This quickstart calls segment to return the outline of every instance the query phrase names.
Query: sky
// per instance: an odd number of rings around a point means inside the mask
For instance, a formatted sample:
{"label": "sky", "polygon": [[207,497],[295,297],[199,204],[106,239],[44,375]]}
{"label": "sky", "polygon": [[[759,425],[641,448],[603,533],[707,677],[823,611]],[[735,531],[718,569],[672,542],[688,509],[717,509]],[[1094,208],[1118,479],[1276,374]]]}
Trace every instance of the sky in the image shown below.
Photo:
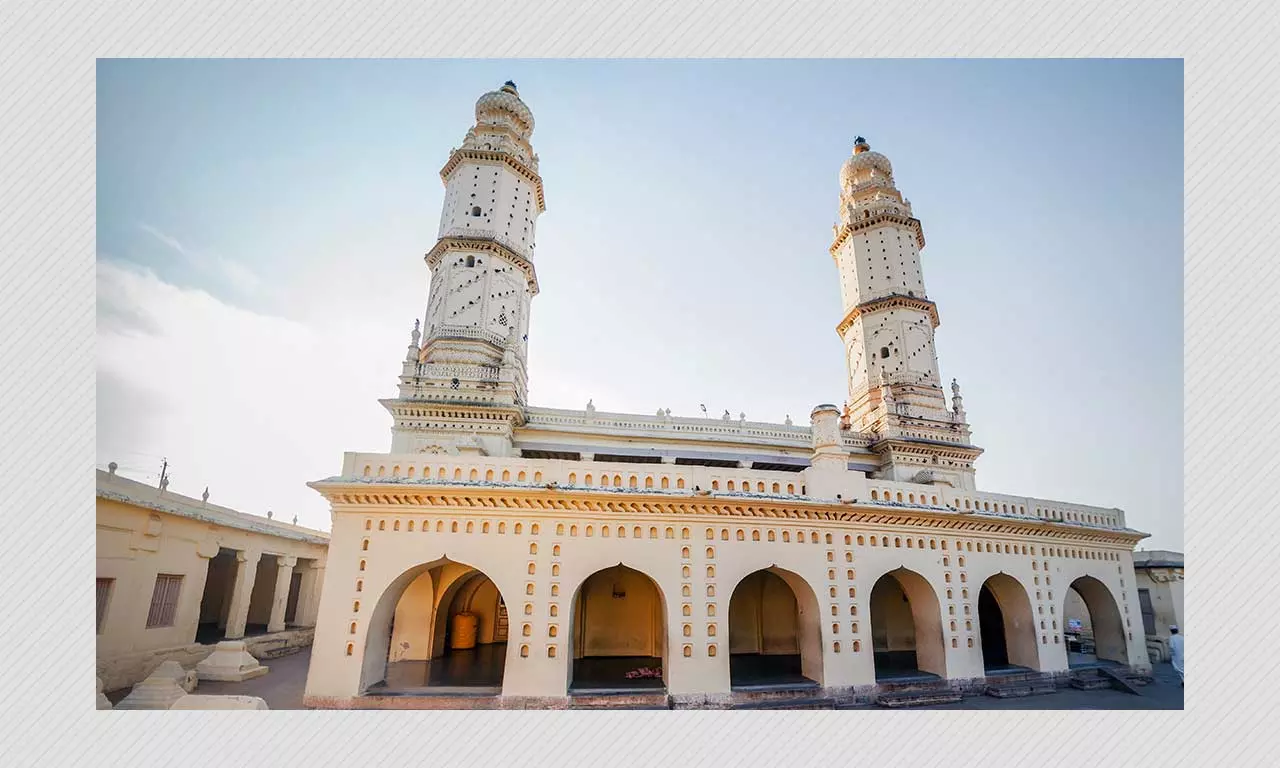
{"label": "sky", "polygon": [[541,292],[533,301],[529,337],[530,402],[539,406],[650,414],[745,413],[749,420],[806,423],[814,404],[846,400],[844,358],[835,327],[842,315],[836,269],[828,250],[838,215],[839,171],[859,134],[887,157],[924,230],[923,280],[942,317],[936,341],[943,380],[958,379],[976,444],[978,489],[1126,510],[1128,526],[1152,534],[1139,548],[1182,549],[1182,401],[1183,69],[1178,60],[831,60],[755,61],[99,60],[97,114],[97,465],[118,462],[120,474],[155,483],[167,458],[172,490],[250,512],[328,530],[328,505],[304,484],[340,473],[343,451],[388,451],[391,418],[377,400],[393,396],[412,325],[426,310],[429,273],[422,257],[436,241],[443,191],[438,171],[473,123],[475,99],[511,79],[532,111],[548,210],[538,220],[536,262]]}

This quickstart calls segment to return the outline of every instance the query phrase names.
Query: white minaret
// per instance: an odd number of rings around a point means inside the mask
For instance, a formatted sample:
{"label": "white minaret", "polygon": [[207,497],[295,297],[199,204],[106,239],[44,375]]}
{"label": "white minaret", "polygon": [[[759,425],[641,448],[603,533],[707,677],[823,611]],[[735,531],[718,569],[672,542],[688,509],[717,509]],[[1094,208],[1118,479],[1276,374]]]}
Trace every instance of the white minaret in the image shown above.
{"label": "white minaret", "polygon": [[848,374],[848,406],[844,417],[851,429],[877,435],[875,449],[883,455],[882,475],[896,480],[945,483],[972,489],[972,462],[982,451],[969,444],[969,426],[946,406],[933,335],[939,324],[938,308],[927,297],[919,255],[925,243],[921,225],[895,185],[890,161],[858,136],[852,155],[841,169],[840,221],[830,251],[839,270],[844,314],[837,328],[844,345]]}
{"label": "white minaret", "polygon": [[431,273],[426,314],[420,333],[416,325],[400,378],[399,399],[383,401],[394,416],[392,451],[478,452],[501,455],[510,449],[510,428],[523,422],[523,407],[527,401],[526,357],[531,299],[539,291],[533,263],[536,220],[546,208],[537,157],[529,143],[535,120],[510,80],[502,88],[482,95],[475,105],[475,123],[439,173],[446,188],[437,242],[425,257]]}

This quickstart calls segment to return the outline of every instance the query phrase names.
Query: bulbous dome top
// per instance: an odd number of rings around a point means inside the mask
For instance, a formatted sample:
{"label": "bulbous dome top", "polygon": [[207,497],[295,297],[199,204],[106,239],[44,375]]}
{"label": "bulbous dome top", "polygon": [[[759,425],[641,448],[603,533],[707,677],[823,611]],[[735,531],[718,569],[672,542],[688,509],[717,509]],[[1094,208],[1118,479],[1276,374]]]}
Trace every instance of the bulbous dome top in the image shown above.
{"label": "bulbous dome top", "polygon": [[867,169],[875,169],[892,181],[892,167],[888,158],[877,152],[872,151],[865,139],[859,136],[855,141],[855,145],[852,156],[843,164],[841,172],[841,184],[847,188],[861,172]]}
{"label": "bulbous dome top", "polygon": [[532,132],[534,125],[534,120],[531,111],[520,98],[514,83],[508,80],[500,89],[486,93],[480,97],[475,106],[475,114],[477,122],[482,121],[484,115],[496,112],[505,113],[522,123],[527,132]]}

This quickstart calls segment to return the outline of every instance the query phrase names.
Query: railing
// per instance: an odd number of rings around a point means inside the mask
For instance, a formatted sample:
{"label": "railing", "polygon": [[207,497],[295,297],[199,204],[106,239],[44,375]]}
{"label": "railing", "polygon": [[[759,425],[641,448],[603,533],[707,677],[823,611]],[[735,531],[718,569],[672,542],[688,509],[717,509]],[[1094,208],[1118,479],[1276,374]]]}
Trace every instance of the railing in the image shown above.
{"label": "railing", "polygon": [[659,416],[650,417],[632,414],[617,414],[583,411],[531,408],[528,417],[528,425],[535,428],[539,426],[589,428],[596,430],[663,432],[714,437],[719,436],[782,443],[797,447],[811,447],[810,428],[737,420],[700,419]]}
{"label": "railing", "polygon": [[472,326],[442,325],[434,328],[430,333],[424,345],[432,340],[454,338],[478,339],[492,344],[500,348],[505,347],[506,338],[496,333]]}
{"label": "railing", "polygon": [[[701,492],[717,497],[794,498],[810,500],[805,483],[807,473],[663,464],[638,466],[630,463],[495,457],[462,458],[445,454],[387,454],[347,453],[341,478],[350,481],[419,483],[487,487],[538,487],[553,483],[561,490],[595,490],[682,495]],[[1123,511],[1007,495],[973,492],[943,487],[879,480],[869,481],[870,502],[896,506],[948,509],[958,513],[1041,520],[1093,528],[1124,529]]]}
{"label": "railing", "polygon": [[1122,510],[1100,508],[1011,495],[987,493],[880,480],[874,480],[869,483],[873,501],[949,507],[961,513],[987,514],[1065,523],[1099,528],[1116,529],[1126,528]]}
{"label": "railing", "polygon": [[696,491],[706,491],[718,496],[805,497],[804,473],[663,464],[645,465],[644,469],[629,463],[495,457],[461,458],[445,454],[367,454],[347,453],[341,478],[354,481],[458,484],[496,487],[509,486],[535,487],[555,483],[560,489],[602,489],[651,493],[669,493],[686,496]]}

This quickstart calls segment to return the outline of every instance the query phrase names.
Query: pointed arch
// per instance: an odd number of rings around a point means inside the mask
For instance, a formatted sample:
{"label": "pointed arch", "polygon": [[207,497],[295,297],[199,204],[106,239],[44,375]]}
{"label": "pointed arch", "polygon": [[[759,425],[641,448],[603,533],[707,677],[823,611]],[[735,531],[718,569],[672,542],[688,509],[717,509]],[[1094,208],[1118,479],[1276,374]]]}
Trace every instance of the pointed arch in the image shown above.
{"label": "pointed arch", "polygon": [[[648,574],[621,563],[591,572],[576,588],[572,600],[571,630],[568,634],[570,690],[610,688],[661,689],[666,687],[668,649],[666,600],[659,583]],[[661,676],[650,676],[649,671],[659,671]]]}
{"label": "pointed arch", "polygon": [[946,657],[941,608],[936,592],[928,580],[915,571],[900,567],[879,577],[874,583],[870,598],[870,606],[874,659],[877,680],[926,673],[946,678]]}
{"label": "pointed arch", "polygon": [[1013,667],[1040,671],[1040,663],[1033,610],[1028,592],[1021,582],[1008,574],[998,573],[985,580],[979,588],[977,611],[979,640],[984,669],[988,674]]}
{"label": "pointed arch", "polygon": [[[1070,665],[1090,664],[1096,661],[1105,661],[1127,664],[1128,649],[1124,621],[1116,599],[1110,588],[1096,577],[1085,575],[1077,578],[1068,586],[1058,604],[1064,625],[1071,619],[1081,620],[1080,638],[1084,641],[1080,653],[1069,653]],[[1082,606],[1084,615],[1076,615]],[[1094,653],[1087,653],[1091,647]]]}
{"label": "pointed arch", "polygon": [[737,689],[782,685],[822,685],[824,677],[821,618],[816,594],[805,579],[797,574],[775,565],[749,573],[738,581],[731,594],[728,615],[728,660],[730,685]]}

